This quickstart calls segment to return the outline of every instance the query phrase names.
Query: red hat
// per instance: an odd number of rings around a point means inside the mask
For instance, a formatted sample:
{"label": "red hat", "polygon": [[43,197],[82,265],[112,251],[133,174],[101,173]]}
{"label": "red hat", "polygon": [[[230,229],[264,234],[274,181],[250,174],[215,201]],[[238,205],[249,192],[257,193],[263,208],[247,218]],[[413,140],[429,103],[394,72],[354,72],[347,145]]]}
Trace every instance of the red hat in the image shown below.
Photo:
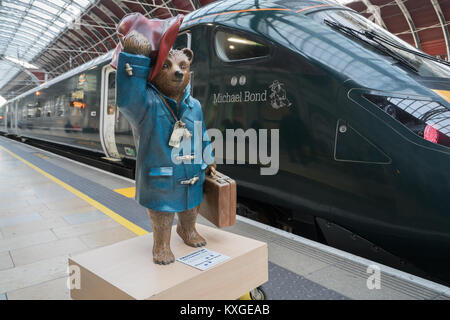
{"label": "red hat", "polygon": [[[150,55],[152,62],[151,70],[148,77],[148,81],[150,81],[159,73],[166,58],[177,37],[179,29],[185,15],[180,14],[174,17],[167,19],[149,19],[138,13],[131,13],[122,18],[117,27],[117,33],[121,41],[130,31],[135,30],[144,35],[150,43],[153,49]],[[111,64],[113,68],[117,68],[118,57],[123,48],[121,43],[119,42],[114,53]]]}

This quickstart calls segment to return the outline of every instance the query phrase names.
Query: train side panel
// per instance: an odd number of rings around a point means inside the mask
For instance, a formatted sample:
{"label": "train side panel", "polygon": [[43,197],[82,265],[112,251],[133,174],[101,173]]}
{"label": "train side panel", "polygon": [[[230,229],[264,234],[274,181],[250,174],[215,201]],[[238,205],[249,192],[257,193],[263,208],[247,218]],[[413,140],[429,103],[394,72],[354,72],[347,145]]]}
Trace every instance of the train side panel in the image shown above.
{"label": "train side panel", "polygon": [[99,68],[95,67],[94,69],[83,72],[53,84],[46,88],[35,92],[18,100],[18,134],[22,136],[80,148],[98,152],[102,152],[99,136],[100,94],[99,96],[101,80]]}

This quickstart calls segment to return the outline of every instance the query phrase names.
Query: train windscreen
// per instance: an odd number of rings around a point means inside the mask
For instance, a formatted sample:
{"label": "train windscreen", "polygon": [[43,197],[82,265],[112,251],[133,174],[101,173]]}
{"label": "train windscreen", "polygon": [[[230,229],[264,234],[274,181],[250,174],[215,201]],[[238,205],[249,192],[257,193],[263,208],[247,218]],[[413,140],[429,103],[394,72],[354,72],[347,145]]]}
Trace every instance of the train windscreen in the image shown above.
{"label": "train windscreen", "polygon": [[[367,31],[379,35],[395,45],[417,53],[419,54],[426,55],[426,54],[379,26],[372,22],[368,19],[357,13],[349,10],[334,10],[324,10],[314,12],[308,15],[318,22],[331,21],[355,30],[365,32]],[[415,68],[420,76],[425,77],[450,78],[450,67],[441,63],[427,59],[416,54],[399,49],[393,46],[389,46],[390,49],[407,61]],[[378,53],[380,52],[373,47],[371,48]]]}

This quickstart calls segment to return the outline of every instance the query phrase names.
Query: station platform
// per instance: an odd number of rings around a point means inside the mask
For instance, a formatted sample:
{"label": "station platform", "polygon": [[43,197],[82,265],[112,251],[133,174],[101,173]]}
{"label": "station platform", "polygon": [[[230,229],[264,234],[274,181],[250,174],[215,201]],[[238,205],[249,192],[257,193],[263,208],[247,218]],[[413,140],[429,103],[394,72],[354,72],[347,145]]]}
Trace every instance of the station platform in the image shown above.
{"label": "station platform", "polygon": [[[0,299],[71,299],[66,285],[68,258],[73,255],[151,232],[150,221],[145,210],[132,198],[134,185],[133,181],[0,136]],[[450,300],[450,288],[391,268],[239,216],[235,225],[224,230],[265,242],[269,251],[269,281],[262,286],[268,299],[287,300],[405,299],[424,300]],[[374,266],[380,270],[379,286],[373,287],[368,284]],[[200,216],[197,223],[212,225]]]}

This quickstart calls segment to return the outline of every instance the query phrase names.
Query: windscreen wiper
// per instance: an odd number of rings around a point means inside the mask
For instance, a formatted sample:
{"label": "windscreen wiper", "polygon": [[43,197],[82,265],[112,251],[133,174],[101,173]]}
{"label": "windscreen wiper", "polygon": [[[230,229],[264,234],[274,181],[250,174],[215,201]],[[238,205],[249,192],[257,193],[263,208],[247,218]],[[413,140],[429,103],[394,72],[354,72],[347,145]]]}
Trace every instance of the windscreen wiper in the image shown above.
{"label": "windscreen wiper", "polygon": [[366,35],[365,31],[359,31],[336,22],[325,19],[324,18],[324,22],[331,27],[347,35],[349,35],[371,46],[385,54],[393,58],[405,66],[411,69],[416,72],[419,70],[411,63],[406,59],[382,43],[375,41],[377,45],[370,41],[367,41],[366,38],[372,40],[370,36]]}
{"label": "windscreen wiper", "polygon": [[369,31],[367,30],[363,32],[368,38],[380,44],[380,42],[384,43],[403,51],[408,52],[417,56],[437,62],[445,65],[450,66],[450,62],[434,57],[430,55],[406,48],[406,47],[399,45],[389,39],[386,38],[373,31]]}

